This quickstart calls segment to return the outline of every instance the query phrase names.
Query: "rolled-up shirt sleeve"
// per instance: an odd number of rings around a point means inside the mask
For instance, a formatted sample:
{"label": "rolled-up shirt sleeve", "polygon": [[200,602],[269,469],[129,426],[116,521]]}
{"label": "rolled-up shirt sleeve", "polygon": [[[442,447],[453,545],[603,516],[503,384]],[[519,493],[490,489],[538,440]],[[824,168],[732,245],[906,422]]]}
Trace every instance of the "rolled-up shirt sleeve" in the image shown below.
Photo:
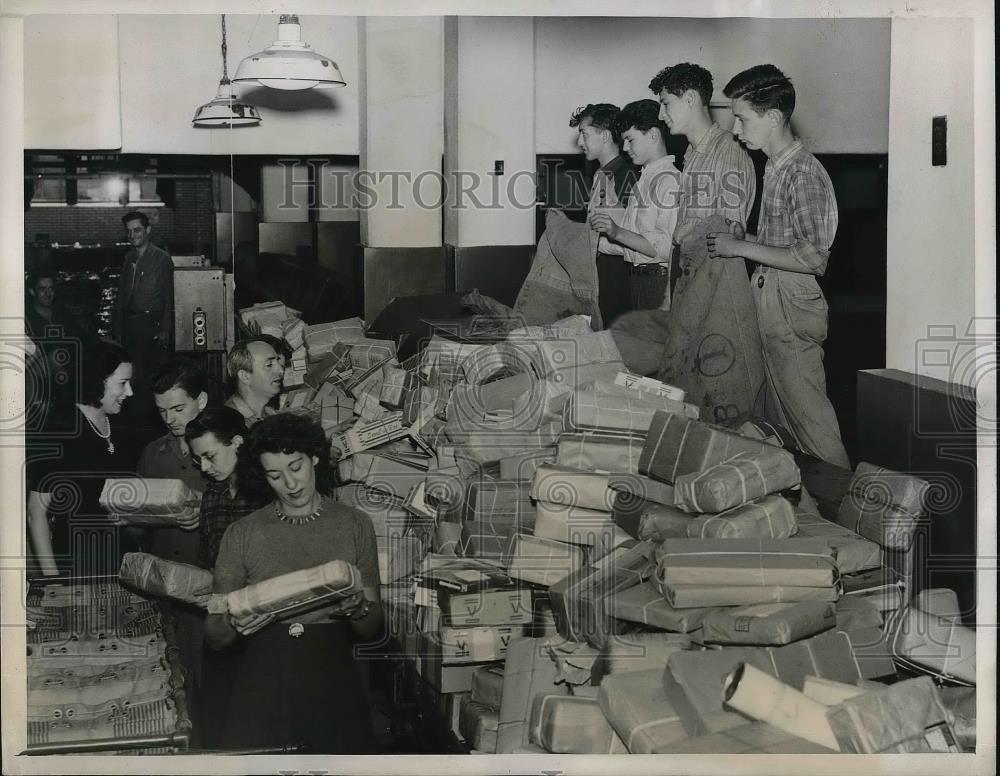
{"label": "rolled-up shirt sleeve", "polygon": [[626,249],[626,254],[635,264],[654,263],[668,263],[671,257],[673,236],[677,223],[680,201],[680,173],[675,169],[658,171],[651,183],[648,200],[637,203],[635,217],[635,231],[646,239],[653,247],[656,253],[655,257],[650,257],[638,252]]}
{"label": "rolled-up shirt sleeve", "polygon": [[824,274],[838,225],[838,211],[834,192],[826,180],[803,172],[792,175],[787,193],[794,239],[789,247],[792,255],[805,271],[819,275]]}

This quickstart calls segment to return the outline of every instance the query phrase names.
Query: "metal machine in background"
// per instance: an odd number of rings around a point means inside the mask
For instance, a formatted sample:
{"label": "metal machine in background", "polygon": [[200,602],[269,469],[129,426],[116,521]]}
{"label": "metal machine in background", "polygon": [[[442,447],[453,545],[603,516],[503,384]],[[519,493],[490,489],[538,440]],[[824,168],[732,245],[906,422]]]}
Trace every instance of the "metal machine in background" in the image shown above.
{"label": "metal machine in background", "polygon": [[229,351],[235,343],[236,336],[233,275],[226,273],[219,267],[186,267],[174,269],[174,317],[175,325],[174,338],[176,351],[201,353]]}

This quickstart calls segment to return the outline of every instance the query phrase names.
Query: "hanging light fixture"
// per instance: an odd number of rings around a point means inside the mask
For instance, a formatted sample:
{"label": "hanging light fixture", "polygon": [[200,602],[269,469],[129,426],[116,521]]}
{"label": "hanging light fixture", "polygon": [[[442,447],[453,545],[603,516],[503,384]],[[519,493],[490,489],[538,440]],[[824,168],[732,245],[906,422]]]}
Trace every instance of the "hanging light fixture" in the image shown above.
{"label": "hanging light fixture", "polygon": [[297,15],[280,15],[278,30],[278,39],[265,49],[243,59],[238,67],[233,82],[238,83],[251,83],[282,90],[302,90],[312,88],[325,88],[345,86],[345,81],[335,61],[316,52],[301,40],[301,31]]}
{"label": "hanging light fixture", "polygon": [[222,44],[223,76],[219,83],[217,94],[212,100],[197,109],[192,121],[196,127],[220,127],[253,126],[258,125],[262,119],[254,106],[236,100],[231,82],[228,77],[227,63],[226,22],[224,13],[222,19]]}

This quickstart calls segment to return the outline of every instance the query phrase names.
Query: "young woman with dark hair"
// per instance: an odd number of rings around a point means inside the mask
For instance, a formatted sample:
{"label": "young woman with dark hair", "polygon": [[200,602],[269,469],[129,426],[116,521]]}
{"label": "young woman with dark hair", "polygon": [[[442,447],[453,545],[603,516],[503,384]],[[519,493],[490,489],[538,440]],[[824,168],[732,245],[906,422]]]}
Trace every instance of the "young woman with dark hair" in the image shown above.
{"label": "young woman with dark hair", "polygon": [[232,693],[223,738],[227,749],[270,748],[299,744],[309,754],[373,753],[374,739],[364,666],[354,656],[354,642],[370,640],[380,632],[383,618],[379,594],[379,576],[375,532],[368,517],[333,500],[329,445],[318,422],[286,412],[259,420],[246,434],[238,451],[237,481],[249,493],[265,494],[270,503],[228,527],[223,537],[214,569],[214,593],[224,594],[283,574],[312,567],[337,559],[349,562],[360,570],[363,592],[333,604],[293,616],[292,621],[277,621],[272,614],[238,619],[210,607],[206,623],[206,639],[210,647],[223,650],[241,640],[244,651]]}

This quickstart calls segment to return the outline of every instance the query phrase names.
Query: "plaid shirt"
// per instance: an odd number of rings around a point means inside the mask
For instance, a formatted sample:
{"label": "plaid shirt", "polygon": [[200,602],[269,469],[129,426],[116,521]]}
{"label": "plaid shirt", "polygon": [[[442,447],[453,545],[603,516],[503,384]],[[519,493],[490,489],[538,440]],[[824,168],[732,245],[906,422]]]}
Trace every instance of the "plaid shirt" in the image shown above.
{"label": "plaid shirt", "polygon": [[795,140],[791,145],[766,163],[757,235],[757,243],[775,247],[788,247],[804,273],[823,275],[838,225],[838,209],[832,183],[825,169],[815,157],[804,148],[800,140]]}
{"label": "plaid shirt", "polygon": [[697,144],[690,144],[685,153],[682,177],[683,207],[679,222],[689,219],[699,219],[718,214],[746,226],[756,193],[756,178],[753,163],[749,155],[732,134],[720,128],[717,122],[713,124]]}
{"label": "plaid shirt", "polygon": [[212,482],[206,490],[201,503],[199,533],[200,539],[198,557],[198,565],[211,571],[214,567],[224,533],[230,525],[259,508],[260,502],[248,498],[239,493],[234,498],[230,494],[228,482]]}

